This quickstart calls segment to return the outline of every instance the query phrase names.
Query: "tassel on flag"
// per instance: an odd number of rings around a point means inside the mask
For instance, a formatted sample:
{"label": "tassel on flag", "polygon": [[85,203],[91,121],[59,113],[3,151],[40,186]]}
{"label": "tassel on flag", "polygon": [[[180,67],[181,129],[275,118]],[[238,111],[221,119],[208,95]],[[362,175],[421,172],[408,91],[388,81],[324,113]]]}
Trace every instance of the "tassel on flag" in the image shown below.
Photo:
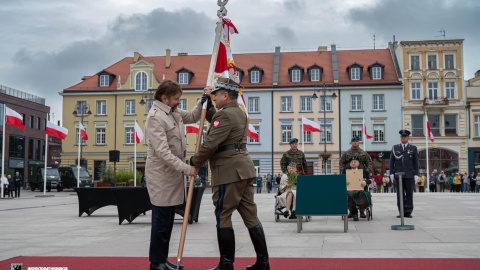
{"label": "tassel on flag", "polygon": [[432,131],[431,128],[430,124],[428,120],[428,116],[426,115],[424,116],[426,117],[427,131],[428,135],[427,135],[432,143],[433,141],[434,143],[434,136]]}
{"label": "tassel on flag", "polygon": [[142,130],[138,124],[136,120],[135,122],[134,131],[134,136],[136,137],[134,137],[137,144],[140,144],[144,137],[144,135]]}
{"label": "tassel on flag", "polygon": [[322,131],[319,124],[314,122],[302,116],[302,120],[303,130],[305,132],[311,131],[309,132],[322,132]]}
{"label": "tassel on flag", "polygon": [[81,138],[86,141],[87,139],[88,141],[88,134],[87,134],[85,129],[83,125],[81,124],[83,123],[79,123],[79,127],[80,133]]}
{"label": "tassel on flag", "polygon": [[187,125],[183,125],[185,126],[185,130],[186,134],[192,133],[193,134],[198,134],[199,128],[199,126],[195,124],[185,124]]}
{"label": "tassel on flag", "polygon": [[23,116],[21,115],[17,112],[5,106],[6,111],[6,119],[5,123],[16,127],[20,129],[25,130],[25,126],[23,123]]}
{"label": "tassel on flag", "polygon": [[55,137],[62,139],[64,139],[67,137],[68,133],[68,129],[64,128],[53,123],[49,121],[47,121],[46,132],[46,134],[50,136]]}
{"label": "tassel on flag", "polygon": [[259,135],[255,128],[252,124],[249,124],[248,133],[248,137],[254,140],[258,140],[259,139]]}

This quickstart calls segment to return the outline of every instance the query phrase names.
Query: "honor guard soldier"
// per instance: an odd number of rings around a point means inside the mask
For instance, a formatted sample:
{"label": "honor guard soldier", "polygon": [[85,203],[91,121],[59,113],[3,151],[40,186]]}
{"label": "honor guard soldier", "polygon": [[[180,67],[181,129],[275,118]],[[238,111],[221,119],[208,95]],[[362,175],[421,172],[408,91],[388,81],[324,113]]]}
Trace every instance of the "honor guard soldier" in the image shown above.
{"label": "honor guard soldier", "polygon": [[308,174],[308,168],[306,158],[304,152],[298,149],[298,139],[296,138],[292,138],[289,143],[290,145],[290,150],[284,153],[281,159],[280,163],[282,172],[285,174],[288,172],[287,166],[292,162],[296,164],[297,166],[297,172],[298,172],[303,175]]}
{"label": "honor guard soldier", "polygon": [[[419,174],[419,160],[417,147],[408,143],[411,132],[408,130],[400,130],[399,133],[401,137],[401,143],[393,146],[391,151],[390,160],[390,177],[392,181],[396,178],[395,184],[397,191],[397,205],[400,213],[400,192],[403,192],[404,217],[412,218],[413,204],[413,190]],[[394,174],[398,172],[403,172],[402,181],[402,191],[399,190],[398,177]],[[396,217],[400,218],[400,214]]]}
{"label": "honor guard soldier", "polygon": [[209,160],[212,178],[213,194],[212,198],[214,202],[218,244],[220,252],[220,261],[215,270],[233,269],[233,264],[235,256],[235,237],[231,218],[234,210],[238,211],[244,223],[247,228],[257,256],[255,264],[248,266],[247,270],[262,269],[269,269],[269,259],[264,231],[261,223],[257,216],[257,207],[254,201],[254,188],[253,183],[255,176],[255,168],[246,148],[248,127],[248,119],[246,114],[239,106],[237,102],[240,86],[233,79],[219,78],[213,92],[215,105],[218,110],[212,117],[206,119],[211,123],[204,142],[199,148],[198,152],[191,158],[191,164],[197,166]]}
{"label": "honor guard soldier", "polygon": [[372,171],[372,162],[371,158],[366,151],[365,151],[359,147],[360,143],[360,139],[359,136],[353,136],[351,140],[351,148],[342,154],[340,160],[339,167],[340,165],[340,173],[345,173],[345,170],[349,168],[349,162],[352,157],[358,157],[358,160],[360,164],[358,169],[362,169],[365,170],[369,173],[373,172]]}

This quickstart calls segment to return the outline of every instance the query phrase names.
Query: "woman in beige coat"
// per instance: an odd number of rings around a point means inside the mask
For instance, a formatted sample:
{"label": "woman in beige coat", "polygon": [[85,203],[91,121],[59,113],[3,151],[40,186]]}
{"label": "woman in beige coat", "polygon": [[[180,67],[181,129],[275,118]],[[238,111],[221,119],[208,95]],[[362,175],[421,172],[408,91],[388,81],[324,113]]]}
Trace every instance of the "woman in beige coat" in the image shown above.
{"label": "woman in beige coat", "polygon": [[[295,211],[296,207],[296,184],[290,184],[287,182],[288,178],[288,174],[283,174],[280,183],[280,187],[281,195],[277,196],[280,208],[286,207],[286,210],[280,214],[282,214],[286,216],[290,214],[289,219],[296,219]],[[287,168],[288,172],[296,174],[297,172],[296,163],[290,163]],[[277,209],[278,213],[279,215],[281,211],[280,209]],[[291,210],[291,215],[289,212]]]}
{"label": "woman in beige coat", "polygon": [[[196,168],[186,164],[186,141],[184,124],[195,123],[200,119],[202,107],[199,102],[192,111],[186,111],[177,109],[183,91],[178,84],[169,80],[165,80],[160,85],[155,93],[153,105],[147,116],[146,125],[146,130],[148,146],[145,173],[150,200],[152,204],[152,224],[149,257],[151,263],[149,269],[176,269],[176,266],[167,260],[170,240],[175,214],[175,206],[183,204],[185,191],[185,176],[195,176],[197,172]],[[201,100],[207,100],[206,94]]]}

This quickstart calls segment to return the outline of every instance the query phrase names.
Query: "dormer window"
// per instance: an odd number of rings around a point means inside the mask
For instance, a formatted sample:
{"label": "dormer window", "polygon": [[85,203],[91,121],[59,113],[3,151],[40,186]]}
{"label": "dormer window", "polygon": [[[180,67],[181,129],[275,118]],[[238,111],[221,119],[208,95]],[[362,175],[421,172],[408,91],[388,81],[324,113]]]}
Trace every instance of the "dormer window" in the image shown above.
{"label": "dormer window", "polygon": [[110,84],[110,76],[107,74],[102,74],[104,75],[100,75],[100,87],[108,87]]}
{"label": "dormer window", "polygon": [[239,80],[239,82],[243,82],[242,81],[244,75],[244,71],[241,69],[237,67],[237,71]]}
{"label": "dormer window", "polygon": [[249,73],[250,83],[254,84],[257,83],[261,83],[263,74],[263,70],[257,67],[254,67],[248,70]]}
{"label": "dormer window", "polygon": [[321,81],[322,80],[322,76],[323,68],[317,65],[313,65],[315,66],[310,67],[307,69],[308,71],[310,81],[315,82]]}
{"label": "dormer window", "polygon": [[191,83],[192,78],[194,74],[193,72],[187,69],[184,68],[176,72],[177,74],[177,80],[180,85],[187,85]]}
{"label": "dormer window", "polygon": [[347,71],[349,75],[349,79],[352,80],[362,80],[362,73],[363,67],[357,64],[350,65],[352,66],[347,67]]}
{"label": "dormer window", "polygon": [[147,91],[148,89],[148,83],[147,85],[148,80],[148,76],[146,72],[142,71],[141,71],[137,73],[135,77],[135,91]]}
{"label": "dormer window", "polygon": [[373,80],[382,80],[384,77],[384,65],[381,64],[377,62],[377,63],[374,64],[368,67],[368,69],[370,73],[370,79]]}
{"label": "dormer window", "polygon": [[293,82],[301,82],[303,76],[304,70],[303,68],[298,66],[299,65],[296,65],[288,69],[290,76],[290,81]]}

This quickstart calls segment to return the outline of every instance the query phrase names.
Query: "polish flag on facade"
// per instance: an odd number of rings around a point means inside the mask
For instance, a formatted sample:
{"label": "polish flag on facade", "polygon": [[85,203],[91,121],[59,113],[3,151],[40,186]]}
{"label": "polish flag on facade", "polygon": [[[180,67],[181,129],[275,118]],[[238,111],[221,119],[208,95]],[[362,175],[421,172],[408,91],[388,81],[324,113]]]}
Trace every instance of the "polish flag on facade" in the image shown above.
{"label": "polish flag on facade", "polygon": [[248,133],[248,137],[254,140],[258,140],[259,139],[259,135],[255,128],[252,124],[249,124]]}
{"label": "polish flag on facade", "polygon": [[49,121],[47,121],[46,132],[46,134],[50,136],[55,137],[62,139],[64,139],[66,138],[68,134],[68,130],[65,128],[57,125]]}
{"label": "polish flag on facade", "polygon": [[81,124],[83,123],[79,123],[79,130],[81,138],[86,141],[87,139],[88,141],[88,134],[87,134],[85,129],[83,125]]}
{"label": "polish flag on facade", "polygon": [[136,121],[135,120],[134,133],[134,137],[137,144],[141,144],[139,143],[143,140],[144,136],[142,129],[140,127]]}
{"label": "polish flag on facade", "polygon": [[434,136],[432,131],[431,128],[430,124],[428,120],[428,116],[425,114],[427,129],[427,135],[432,143],[433,141],[434,143]]}
{"label": "polish flag on facade", "polygon": [[6,118],[5,123],[16,127],[20,129],[25,130],[25,126],[23,123],[23,116],[17,112],[5,106],[5,108]]}
{"label": "polish flag on facade", "polygon": [[366,129],[366,124],[364,119],[363,122],[363,128],[362,132],[364,135],[366,140],[367,139],[372,139],[373,137],[372,135],[368,135]]}
{"label": "polish flag on facade", "polygon": [[186,134],[192,133],[193,134],[198,134],[199,128],[199,126],[195,124],[188,124],[184,125],[185,127]]}
{"label": "polish flag on facade", "polygon": [[313,132],[322,132],[322,131],[319,124],[306,118],[302,116],[302,121],[303,131],[306,132],[308,131]]}

